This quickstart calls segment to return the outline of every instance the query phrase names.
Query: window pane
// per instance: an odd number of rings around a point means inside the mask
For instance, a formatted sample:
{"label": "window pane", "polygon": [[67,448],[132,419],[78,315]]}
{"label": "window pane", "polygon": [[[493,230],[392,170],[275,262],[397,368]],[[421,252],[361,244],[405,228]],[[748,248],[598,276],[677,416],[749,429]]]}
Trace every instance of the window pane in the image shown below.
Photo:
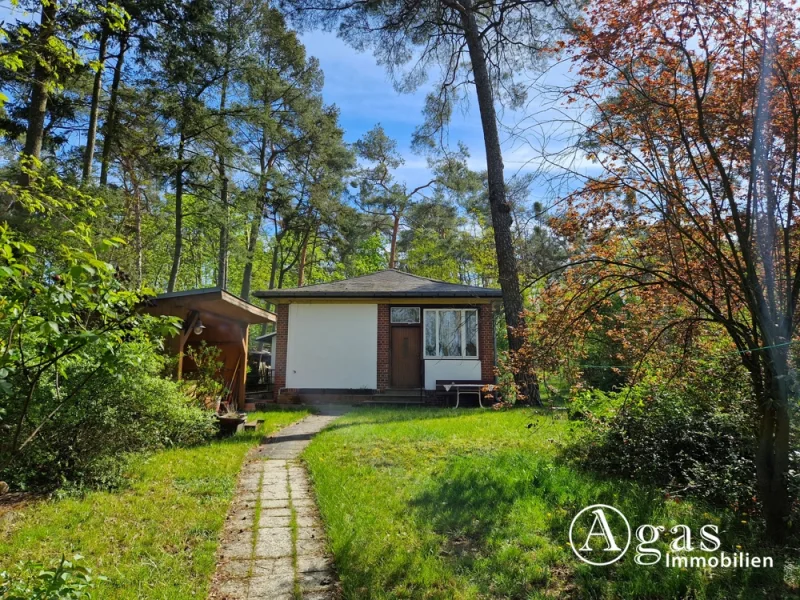
{"label": "window pane", "polygon": [[467,310],[465,313],[465,356],[472,357],[477,356],[478,334],[478,326],[477,311],[473,310]]}
{"label": "window pane", "polygon": [[425,355],[431,357],[436,356],[436,311],[425,311]]}
{"label": "window pane", "polygon": [[441,310],[439,313],[439,350],[438,354],[445,357],[454,356],[461,356],[461,323],[460,321],[461,311],[451,310]]}
{"label": "window pane", "polygon": [[391,307],[391,323],[419,323],[419,307]]}

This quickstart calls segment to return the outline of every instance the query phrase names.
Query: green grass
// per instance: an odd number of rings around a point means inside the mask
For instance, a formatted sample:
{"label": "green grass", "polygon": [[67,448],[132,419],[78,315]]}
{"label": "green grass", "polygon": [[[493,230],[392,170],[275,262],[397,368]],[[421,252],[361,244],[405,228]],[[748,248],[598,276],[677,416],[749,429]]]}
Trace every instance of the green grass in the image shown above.
{"label": "green grass", "polygon": [[634,527],[645,522],[670,527],[682,522],[697,532],[703,523],[719,524],[724,551],[733,552],[738,544],[752,554],[775,555],[758,548],[750,526],[728,512],[713,512],[699,503],[670,501],[653,489],[618,480],[601,479],[559,459],[560,444],[575,435],[576,424],[520,409],[508,412],[433,410],[369,410],[352,412],[315,438],[305,454],[347,599],[435,598],[440,599],[515,598],[664,598],[791,598],[796,590],[783,584],[780,560],[774,570],[703,570],[637,566],[630,550],[623,560],[609,567],[592,567],[577,560],[568,545],[568,530],[574,514],[590,504],[605,503],[621,509]]}
{"label": "green grass", "polygon": [[95,597],[114,599],[170,599],[206,598],[214,569],[217,541],[235,486],[237,476],[246,453],[263,437],[305,416],[306,411],[276,411],[256,414],[266,421],[259,431],[242,434],[195,448],[169,450],[136,459],[128,473],[129,485],[116,492],[91,492],[79,498],[54,499],[31,504],[0,517],[0,570],[22,560],[50,561],[65,555],[82,554],[88,567],[109,579],[98,587]]}

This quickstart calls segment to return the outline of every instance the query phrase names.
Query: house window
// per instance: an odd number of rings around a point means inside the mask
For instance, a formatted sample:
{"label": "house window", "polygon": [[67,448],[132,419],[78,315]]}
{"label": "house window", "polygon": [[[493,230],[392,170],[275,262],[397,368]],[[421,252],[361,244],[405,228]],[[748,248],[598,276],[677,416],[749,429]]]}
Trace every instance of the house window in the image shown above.
{"label": "house window", "polygon": [[472,358],[478,356],[478,314],[476,309],[425,309],[425,358]]}
{"label": "house window", "polygon": [[391,323],[396,324],[405,324],[420,323],[420,307],[391,307]]}

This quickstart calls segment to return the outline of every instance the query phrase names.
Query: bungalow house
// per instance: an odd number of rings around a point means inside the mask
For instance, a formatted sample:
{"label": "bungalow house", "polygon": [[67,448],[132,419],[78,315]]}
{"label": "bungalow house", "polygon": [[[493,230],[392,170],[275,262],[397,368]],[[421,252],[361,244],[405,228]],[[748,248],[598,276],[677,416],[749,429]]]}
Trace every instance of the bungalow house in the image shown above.
{"label": "bungalow house", "polygon": [[259,291],[255,295],[277,305],[277,329],[273,347],[275,397],[290,397],[306,401],[331,401],[378,395],[423,395],[435,389],[437,380],[493,381],[495,364],[494,307],[500,300],[501,290],[448,283],[390,269],[342,281],[295,288]]}

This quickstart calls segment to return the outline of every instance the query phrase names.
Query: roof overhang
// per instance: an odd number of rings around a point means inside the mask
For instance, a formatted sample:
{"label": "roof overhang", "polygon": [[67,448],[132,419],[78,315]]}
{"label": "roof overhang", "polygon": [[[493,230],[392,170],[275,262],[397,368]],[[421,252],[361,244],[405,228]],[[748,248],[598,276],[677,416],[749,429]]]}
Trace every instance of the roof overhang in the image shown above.
{"label": "roof overhang", "polygon": [[501,290],[493,290],[472,296],[467,296],[463,293],[453,292],[371,292],[367,293],[361,292],[325,292],[317,291],[305,293],[300,290],[287,290],[283,294],[281,290],[255,291],[254,296],[276,302],[284,300],[315,299],[404,299],[412,298],[416,300],[429,298],[434,299],[447,298],[464,300],[497,299],[503,298]]}
{"label": "roof overhang", "polygon": [[222,318],[248,324],[266,323],[270,322],[275,323],[277,319],[275,314],[260,308],[220,288],[207,288],[175,292],[165,293],[149,299],[143,304],[143,310],[151,314],[163,315],[182,316],[193,310],[200,312],[210,313]]}

